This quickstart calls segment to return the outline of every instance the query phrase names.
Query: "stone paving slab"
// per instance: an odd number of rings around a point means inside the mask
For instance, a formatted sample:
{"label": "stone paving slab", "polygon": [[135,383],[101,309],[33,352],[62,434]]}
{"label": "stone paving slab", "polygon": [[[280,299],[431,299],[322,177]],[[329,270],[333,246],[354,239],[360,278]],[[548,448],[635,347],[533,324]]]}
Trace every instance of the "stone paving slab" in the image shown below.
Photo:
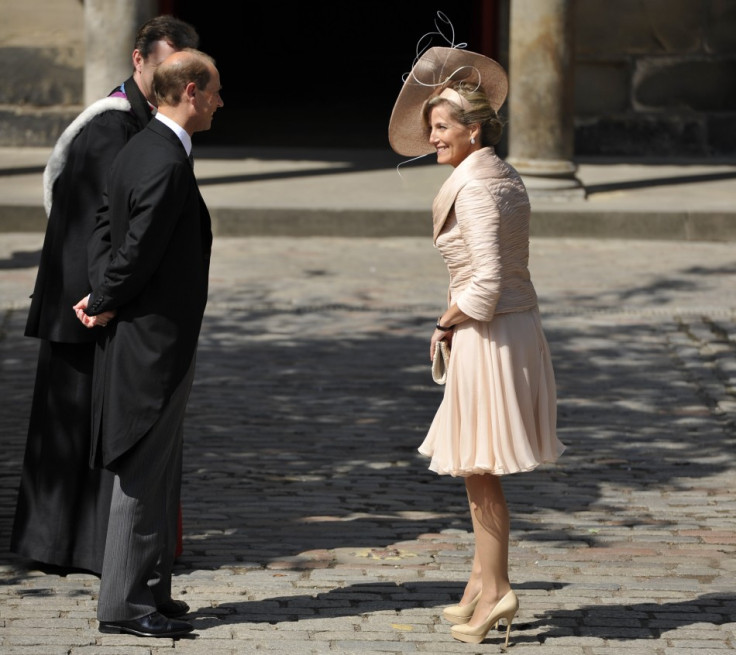
{"label": "stone paving slab", "polygon": [[[438,254],[424,238],[364,239],[220,238],[215,241],[211,295],[200,344],[197,377],[188,409],[183,496],[184,552],[176,566],[175,593],[192,605],[197,637],[174,641],[99,634],[95,622],[96,576],[41,570],[7,551],[28,416],[37,344],[21,336],[42,234],[0,234],[0,426],[5,444],[0,464],[0,654],[120,655],[284,653],[295,654],[493,653],[501,651],[502,631],[475,646],[453,641],[439,611],[460,595],[472,557],[472,539],[462,481],[433,475],[416,451],[442,395],[429,374],[427,340],[446,291],[446,273]],[[682,655],[732,652],[736,646],[736,253],[729,244],[575,239],[532,239],[532,268],[559,386],[559,434],[568,449],[558,464],[504,479],[512,517],[511,578],[522,605],[512,630],[512,653],[556,655]]]}

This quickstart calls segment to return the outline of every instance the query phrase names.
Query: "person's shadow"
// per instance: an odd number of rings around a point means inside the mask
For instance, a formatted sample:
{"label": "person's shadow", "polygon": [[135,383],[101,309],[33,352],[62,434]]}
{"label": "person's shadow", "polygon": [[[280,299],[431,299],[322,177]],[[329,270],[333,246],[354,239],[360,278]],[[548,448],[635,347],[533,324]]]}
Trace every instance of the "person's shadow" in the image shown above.
{"label": "person's shadow", "polygon": [[8,258],[0,258],[0,270],[7,270],[31,268],[37,266],[39,262],[41,252],[40,249],[35,251],[19,251],[13,252]]}
{"label": "person's shadow", "polygon": [[[689,600],[658,603],[645,601],[634,604],[618,605],[614,603],[583,604],[573,609],[551,609],[540,614],[524,610],[523,596],[525,590],[559,590],[569,585],[542,581],[531,581],[514,586],[521,599],[521,610],[512,624],[511,643],[541,644],[557,638],[588,637],[620,641],[658,639],[666,632],[697,624],[723,625],[732,622],[736,616],[736,594],[726,593],[705,594]],[[411,625],[413,611],[425,609],[437,613],[437,624],[449,627],[441,618],[439,608],[456,601],[462,590],[462,584],[435,582],[375,582],[336,588],[324,593],[280,596],[255,601],[223,603],[214,608],[195,609],[191,617],[197,631],[230,624],[272,624],[308,620],[313,621],[381,612],[396,611],[395,621],[389,616],[386,621]],[[502,620],[498,633],[489,632],[486,641],[502,637],[506,627]]]}
{"label": "person's shadow", "polygon": [[[595,637],[606,640],[626,641],[640,639],[658,639],[664,633],[696,624],[707,624],[718,626],[733,622],[736,616],[736,593],[713,593],[698,596],[690,600],[657,603],[653,602],[619,605],[608,603],[596,605],[582,605],[578,608],[569,610],[549,610],[518,629],[538,630],[538,635],[528,640],[543,643],[554,638],[574,636],[585,637]],[[527,639],[517,636],[518,642]]]}

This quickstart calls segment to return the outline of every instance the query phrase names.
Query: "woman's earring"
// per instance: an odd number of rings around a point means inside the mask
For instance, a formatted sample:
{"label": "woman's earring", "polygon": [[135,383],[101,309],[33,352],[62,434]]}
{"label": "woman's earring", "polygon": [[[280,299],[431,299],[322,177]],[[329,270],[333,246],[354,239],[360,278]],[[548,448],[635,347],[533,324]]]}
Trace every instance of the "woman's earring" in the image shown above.
{"label": "woman's earring", "polygon": [[475,138],[473,137],[471,137],[470,142],[471,144],[475,144]]}

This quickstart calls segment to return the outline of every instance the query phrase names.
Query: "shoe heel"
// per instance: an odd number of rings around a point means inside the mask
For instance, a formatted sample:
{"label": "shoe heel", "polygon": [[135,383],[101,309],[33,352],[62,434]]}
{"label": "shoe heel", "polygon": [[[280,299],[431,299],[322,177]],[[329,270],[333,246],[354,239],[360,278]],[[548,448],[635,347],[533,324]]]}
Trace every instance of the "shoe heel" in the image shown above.
{"label": "shoe heel", "polygon": [[102,624],[98,625],[98,632],[106,634],[122,634],[122,631],[118,628],[114,626],[110,626]]}
{"label": "shoe heel", "polygon": [[512,623],[514,616],[512,615],[511,617],[507,618],[507,625],[505,641],[504,648],[508,648],[511,629]]}

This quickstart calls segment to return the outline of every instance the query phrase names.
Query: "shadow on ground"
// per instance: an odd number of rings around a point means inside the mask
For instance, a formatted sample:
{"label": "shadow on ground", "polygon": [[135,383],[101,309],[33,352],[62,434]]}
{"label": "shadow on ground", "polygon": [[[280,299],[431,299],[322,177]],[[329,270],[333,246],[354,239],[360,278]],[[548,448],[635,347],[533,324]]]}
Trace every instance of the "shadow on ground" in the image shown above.
{"label": "shadow on ground", "polygon": [[[178,569],[216,568],[242,564],[261,566],[290,558],[292,570],[309,565],[301,554],[321,549],[358,548],[383,549],[451,528],[470,530],[462,480],[435,476],[416,452],[441,399],[442,389],[432,383],[426,353],[425,327],[434,319],[420,311],[336,306],[280,309],[244,295],[232,310],[220,308],[206,316],[198,356],[198,371],[188,410],[183,494],[184,514],[184,553]],[[556,512],[591,512],[616,525],[665,525],[644,502],[630,503],[640,490],[677,490],[685,478],[706,478],[729,467],[732,446],[723,436],[724,428],[678,358],[670,342],[684,329],[675,319],[642,319],[617,326],[608,321],[574,321],[542,312],[556,367],[559,396],[559,435],[569,449],[557,465],[506,479],[514,539],[598,545],[595,532],[578,533],[563,521],[540,519]],[[6,391],[8,438],[4,459],[3,533],[9,536],[17,481],[25,435],[19,428],[27,414],[37,348],[31,339],[14,346],[15,379]],[[638,290],[654,302],[671,288],[658,284]],[[604,499],[603,488],[619,487],[621,505]],[[19,564],[3,545],[0,564]],[[25,316],[4,321],[17,330]]]}

